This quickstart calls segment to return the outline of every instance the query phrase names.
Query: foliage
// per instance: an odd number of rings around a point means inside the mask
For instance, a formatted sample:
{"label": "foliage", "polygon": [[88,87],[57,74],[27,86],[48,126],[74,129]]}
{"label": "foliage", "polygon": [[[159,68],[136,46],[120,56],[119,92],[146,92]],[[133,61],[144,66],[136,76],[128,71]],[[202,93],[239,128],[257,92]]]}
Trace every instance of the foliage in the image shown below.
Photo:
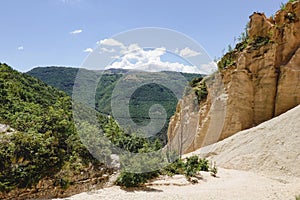
{"label": "foliage", "polygon": [[295,197],[296,200],[300,200],[300,195],[296,196]]}
{"label": "foliage", "polygon": [[[156,136],[165,145],[167,141],[167,130],[170,118],[176,110],[177,100],[176,96],[166,87],[154,83],[140,86],[132,95],[130,100],[129,109],[130,115],[133,121],[139,125],[146,126],[150,121],[149,110],[152,105],[159,104],[163,106],[167,114],[167,120],[163,128]],[[56,67],[38,67],[27,73],[38,78],[50,85],[64,91],[71,96],[72,94],[73,87],[77,87],[74,83],[78,69],[74,68]],[[111,99],[114,88],[123,75],[128,72],[127,70],[115,69],[111,69],[103,72],[97,86],[95,97],[96,109],[101,113],[108,115],[112,115],[111,104]],[[93,77],[96,72],[85,70],[80,73],[86,80],[94,81],[96,80],[90,80],[90,77]],[[191,81],[194,77],[202,77],[200,74],[182,73],[181,74],[187,81]],[[131,85],[136,85],[139,83],[127,80],[128,88],[129,90]],[[168,73],[171,77],[173,72],[163,72]],[[170,80],[176,84],[176,80]],[[100,75],[95,76],[100,78]],[[127,91],[121,91],[125,93]]]}
{"label": "foliage", "polygon": [[154,172],[148,173],[134,173],[126,172],[122,171],[118,177],[116,183],[117,185],[127,187],[136,187],[140,186],[145,183],[150,179],[157,177],[160,174],[156,173],[152,173]]}
{"label": "foliage", "polygon": [[121,186],[130,187],[135,187],[140,186],[147,182],[148,180],[156,177],[160,174],[164,174],[170,176],[176,175],[177,174],[181,174],[185,175],[188,179],[195,176],[199,171],[207,171],[211,170],[211,172],[212,176],[216,176],[217,170],[216,165],[212,166],[209,166],[208,161],[208,160],[204,158],[202,159],[197,156],[191,156],[193,157],[189,157],[184,160],[180,159],[178,159],[168,165],[162,169],[158,171],[149,172],[141,173],[131,173],[122,171],[120,175],[117,180],[117,184]]}
{"label": "foliage", "polygon": [[173,162],[172,162],[161,170],[161,173],[164,174],[169,175],[167,176],[172,176],[178,174],[185,174],[185,164],[182,159],[178,159]]}
{"label": "foliage", "polygon": [[[72,171],[90,163],[95,164],[99,162],[93,157],[82,143],[76,131],[72,116],[72,106],[70,97],[64,93],[28,75],[20,73],[14,70],[6,64],[0,64],[0,123],[8,124],[17,131],[10,134],[2,134],[0,137],[1,142],[0,149],[0,191],[9,191],[17,187],[22,188],[27,188],[33,186],[41,179],[47,176],[51,177],[58,172],[65,166],[74,163]],[[101,148],[99,152],[104,154],[107,149]],[[86,130],[92,130],[93,127],[88,124]],[[63,180],[62,185],[67,186]],[[102,123],[107,122],[102,118]],[[60,179],[63,177],[56,177]]]}
{"label": "foliage", "polygon": [[251,41],[250,45],[251,45],[253,49],[258,49],[263,46],[267,44],[272,42],[270,38],[271,37],[266,36],[266,37],[261,36],[257,36]]}
{"label": "foliage", "polygon": [[286,6],[288,3],[292,3],[300,0],[288,0],[288,2],[286,3],[281,2],[280,7],[280,8],[283,12],[286,8]]}
{"label": "foliage", "polygon": [[281,1],[280,8],[283,12],[284,11],[286,7],[286,4],[282,2]]}
{"label": "foliage", "polygon": [[231,51],[231,52],[226,53],[221,59],[218,63],[217,65],[218,65],[219,70],[225,69],[230,66],[235,64],[235,51]]}
{"label": "foliage", "polygon": [[[38,78],[48,84],[61,90],[65,92],[71,97],[74,83],[78,70],[77,68],[57,67],[37,67],[26,73],[34,77]],[[40,76],[42,71],[44,77],[48,78],[44,78]]]}
{"label": "foliage", "polygon": [[216,177],[218,171],[215,161],[214,164],[211,163],[209,170],[211,172],[211,176]]}
{"label": "foliage", "polygon": [[198,103],[202,100],[206,98],[208,94],[206,83],[206,79],[201,77],[197,77],[199,78],[195,78],[190,82],[190,86],[194,89],[193,90],[195,93],[197,97]]}

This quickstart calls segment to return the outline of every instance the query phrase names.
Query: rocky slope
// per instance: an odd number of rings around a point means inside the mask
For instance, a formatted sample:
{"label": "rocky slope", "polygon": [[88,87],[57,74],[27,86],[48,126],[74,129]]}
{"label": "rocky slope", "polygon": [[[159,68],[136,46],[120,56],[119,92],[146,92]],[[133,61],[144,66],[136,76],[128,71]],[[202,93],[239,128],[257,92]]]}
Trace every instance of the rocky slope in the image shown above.
{"label": "rocky slope", "polygon": [[226,54],[218,64],[220,69],[214,76],[206,81],[206,85],[208,93],[207,97],[200,101],[200,105],[195,104],[195,96],[192,94],[186,95],[178,104],[176,113],[172,118],[169,124],[168,135],[170,149],[185,153],[193,151],[199,148],[216,142],[224,139],[244,129],[250,128],[279,115],[284,112],[296,106],[300,103],[300,2],[297,1],[292,3],[287,3],[285,7],[278,11],[274,17],[268,18],[263,14],[259,13],[255,13],[250,17],[250,21],[248,29],[248,36],[239,43],[234,50]]}

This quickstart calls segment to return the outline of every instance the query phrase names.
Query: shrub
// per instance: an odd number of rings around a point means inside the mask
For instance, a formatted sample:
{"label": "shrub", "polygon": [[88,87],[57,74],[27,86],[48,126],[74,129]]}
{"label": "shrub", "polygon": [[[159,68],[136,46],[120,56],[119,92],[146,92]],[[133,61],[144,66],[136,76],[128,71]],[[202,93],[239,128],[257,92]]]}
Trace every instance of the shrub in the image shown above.
{"label": "shrub", "polygon": [[182,159],[179,159],[167,166],[162,170],[161,171],[162,174],[165,174],[173,176],[173,175],[178,174],[183,174],[187,176],[189,178],[194,176],[200,171],[209,171],[210,167],[207,159],[204,158],[202,159],[197,156],[193,156],[186,158],[186,159],[185,163]]}
{"label": "shrub", "polygon": [[187,157],[186,162],[184,166],[185,170],[185,174],[187,177],[191,177],[195,176],[198,171],[200,171],[200,168],[198,156],[193,156],[188,158]]}
{"label": "shrub", "polygon": [[267,44],[272,42],[270,38],[271,37],[265,36],[267,37],[260,36],[256,36],[251,43],[251,45],[254,49],[258,49],[263,46]]}
{"label": "shrub", "polygon": [[145,183],[147,182],[147,180],[155,177],[157,177],[153,175],[155,174],[147,173],[136,173],[124,172],[125,171],[121,172],[117,179],[116,184],[120,186],[129,187],[136,187],[140,186]]}
{"label": "shrub", "polygon": [[199,163],[200,171],[209,171],[209,167],[208,160],[205,158],[201,159],[199,159]]}
{"label": "shrub", "polygon": [[211,176],[216,177],[216,175],[218,171],[216,165],[215,161],[214,164],[211,163],[209,171],[211,172]]}
{"label": "shrub", "polygon": [[235,64],[235,51],[231,51],[231,52],[226,53],[221,59],[218,63],[217,65],[218,65],[219,70],[225,69],[230,66]]}
{"label": "shrub", "polygon": [[182,159],[177,159],[177,160],[172,163],[171,163],[165,167],[161,170],[161,174],[165,174],[169,176],[172,176],[176,174],[184,174],[185,172],[185,164]]}
{"label": "shrub", "polygon": [[[192,177],[195,177],[198,172],[203,171],[210,171],[212,176],[216,176],[217,172],[217,168],[215,164],[210,166],[208,160],[204,158],[202,159],[197,156],[192,156],[185,159],[186,160],[178,159],[168,165],[162,169],[151,172],[138,173],[134,173],[123,171],[122,170],[120,174],[117,179],[116,184],[120,186],[129,187],[136,187],[141,186],[149,180],[155,178],[161,174],[164,175],[172,176],[176,174],[180,174],[185,175],[188,180],[193,181]],[[138,170],[142,166],[139,162],[130,163]]]}
{"label": "shrub", "polygon": [[300,200],[300,195],[296,196],[295,197],[296,200]]}

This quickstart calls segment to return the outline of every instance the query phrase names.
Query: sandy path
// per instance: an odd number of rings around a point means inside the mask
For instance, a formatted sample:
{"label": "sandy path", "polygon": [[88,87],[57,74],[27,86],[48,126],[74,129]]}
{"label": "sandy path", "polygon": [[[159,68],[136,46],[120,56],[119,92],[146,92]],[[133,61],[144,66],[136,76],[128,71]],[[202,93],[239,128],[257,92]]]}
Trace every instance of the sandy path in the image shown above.
{"label": "sandy path", "polygon": [[143,199],[158,200],[164,199],[177,200],[182,199],[195,200],[199,199],[204,200],[226,200],[230,199],[249,200],[258,199],[262,200],[267,199],[271,200],[276,199],[295,200],[295,195],[300,193],[300,180],[293,178],[291,182],[282,182],[261,176],[251,172],[241,171],[226,169],[219,169],[219,178],[214,178],[209,175],[210,174],[202,171],[203,180],[200,180],[198,184],[182,186],[173,186],[160,185],[148,187],[143,190],[138,190],[126,191],[117,186],[106,188],[101,190],[78,194],[64,200],[139,200]]}
{"label": "sandy path", "polygon": [[189,154],[188,156],[194,155],[207,156],[216,161],[219,167],[218,178],[213,178],[206,172],[202,172],[203,178],[198,184],[188,186],[186,180],[173,178],[166,181],[160,180],[155,182],[168,184],[173,183],[185,186],[165,185],[154,185],[143,190],[127,191],[123,190],[116,186],[111,187],[96,191],[87,193],[82,193],[66,199],[73,200],[136,200],[146,199],[155,200],[177,200],[182,199],[199,200],[252,200],[256,199],[261,200],[295,200],[295,196],[300,194],[300,110],[299,106],[282,115],[251,129],[243,131],[215,144],[203,148]]}

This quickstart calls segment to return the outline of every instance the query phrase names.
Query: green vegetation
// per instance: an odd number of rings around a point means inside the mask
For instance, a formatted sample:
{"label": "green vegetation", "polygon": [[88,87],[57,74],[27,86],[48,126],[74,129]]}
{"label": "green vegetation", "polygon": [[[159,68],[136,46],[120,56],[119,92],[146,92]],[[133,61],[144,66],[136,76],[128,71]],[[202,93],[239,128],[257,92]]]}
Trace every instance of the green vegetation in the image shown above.
{"label": "green vegetation", "polygon": [[[158,156],[150,159],[146,156],[140,158],[143,162],[138,162],[130,153],[155,153],[161,149],[162,145],[160,141],[154,138],[145,138],[140,136],[140,133],[130,129],[125,130],[120,127],[112,117],[104,117],[99,115],[100,126],[103,131],[104,136],[110,140],[116,147],[112,149],[112,153],[118,153],[118,147],[130,154],[123,154],[119,157],[122,169],[116,183],[121,186],[130,187],[140,186],[150,179],[157,177],[160,174],[166,174],[170,175],[177,174],[183,174],[188,177],[192,177],[200,170],[209,170],[208,160],[202,159],[198,159],[198,157],[193,157],[189,158],[184,161],[179,159],[172,163],[162,170],[151,171],[151,168],[147,169],[147,166],[151,166],[165,162]],[[175,110],[177,101],[172,92],[165,87],[155,84],[147,84],[137,89],[132,96],[130,103],[130,112],[133,119],[136,123],[145,125],[149,119],[148,112],[149,108],[155,103],[159,103],[164,106],[167,111],[169,118]],[[102,76],[98,88],[96,94],[97,106],[99,110],[110,113],[111,107],[102,107],[100,110],[100,105],[110,105],[111,95],[117,81],[123,76],[119,71],[110,71]],[[86,158],[93,161],[93,158],[83,147],[79,140],[77,135],[71,134],[66,140],[67,151],[73,151],[75,155],[67,156],[64,162],[63,169],[73,168],[78,170],[79,164],[72,166],[70,161]],[[51,81],[51,69],[56,77],[60,68],[46,68],[46,79],[55,86],[65,90],[69,95],[72,90],[68,88],[74,84],[74,80],[68,79],[66,83],[62,84],[66,75],[57,77],[55,82]],[[189,80],[192,80],[191,85],[195,90],[199,98],[204,98],[207,94],[205,83],[199,75],[185,74]],[[86,122],[80,124],[79,129],[84,131],[84,138],[88,144],[93,144],[97,139],[94,133],[98,130],[92,125]],[[86,147],[99,155],[103,155],[104,159],[107,154],[108,148],[108,144],[102,141],[97,142],[101,148],[91,146]],[[68,177],[71,176],[60,176],[58,183],[62,188],[66,188],[72,183]],[[41,68],[37,68],[33,74],[45,78]],[[132,173],[125,171],[127,165],[130,164],[132,171],[140,172],[141,171],[150,171],[142,173]],[[89,113],[79,113],[80,120],[88,119]],[[68,72],[73,78],[76,69],[68,69],[61,72],[63,73]],[[69,98],[62,93],[60,94],[66,98]],[[79,155],[79,152],[86,152]]]}
{"label": "green vegetation", "polygon": [[57,67],[37,67],[26,73],[34,77],[38,78],[47,84],[59,89],[65,92],[71,97],[74,83],[78,70],[78,68]]}
{"label": "green vegetation", "polygon": [[214,164],[211,163],[209,171],[211,172],[211,176],[216,177],[218,171],[215,161]]}
{"label": "green vegetation", "polygon": [[[9,125],[17,131],[10,134],[3,133],[0,138],[1,142],[0,149],[0,192],[9,191],[15,188],[28,188],[35,185],[40,180],[45,177],[52,177],[60,185],[64,188],[69,185],[68,178],[72,179],[72,176],[91,164],[96,166],[102,164],[92,156],[86,148],[81,142],[75,129],[75,125],[72,118],[72,106],[70,97],[64,93],[28,75],[20,73],[14,70],[6,64],[0,64],[0,123]],[[87,123],[85,128],[86,134],[90,134],[88,130],[95,131],[92,126]],[[107,156],[108,148],[102,145],[102,149],[97,149]],[[106,123],[107,119],[98,115],[103,124]],[[90,138],[92,141],[96,138]]]}
{"label": "green vegetation", "polygon": [[196,78],[195,78],[189,83],[195,93],[197,97],[198,103],[202,100],[206,98],[208,94],[206,83],[207,78],[198,77]]}
{"label": "green vegetation", "polygon": [[188,180],[191,180],[191,178],[197,176],[197,174],[201,171],[210,171],[212,176],[216,177],[217,172],[217,168],[215,164],[211,167],[208,163],[208,160],[204,158],[202,159],[197,156],[192,156],[182,160],[183,159],[178,159],[168,165],[162,169],[158,171],[143,173],[135,173],[121,172],[121,173],[117,180],[117,184],[121,186],[128,187],[137,187],[142,185],[148,181],[150,179],[152,179],[160,175],[160,174],[165,175],[172,176],[178,174],[180,174],[185,175]]}
{"label": "green vegetation", "polygon": [[[167,130],[170,117],[175,113],[177,102],[176,96],[168,88],[154,83],[150,83],[140,87],[135,91],[131,97],[129,106],[130,116],[135,123],[144,126],[150,122],[149,110],[152,105],[159,104],[163,106],[166,111],[167,119],[161,131],[156,135],[164,145],[167,141]],[[72,95],[74,83],[78,69],[74,68],[54,67],[46,67],[41,68],[35,68],[27,73],[38,78],[48,84],[61,90],[66,92],[68,95]],[[96,108],[99,112],[108,115],[112,115],[111,104],[111,99],[113,91],[118,81],[122,78],[124,74],[128,72],[127,70],[111,69],[102,73],[101,77],[99,81],[95,96]],[[191,81],[194,77],[203,77],[198,74],[180,73],[185,77],[187,81]],[[124,83],[128,85],[128,90],[134,85],[138,85],[140,80],[128,80]],[[92,79],[89,77],[95,77],[95,72],[87,70],[86,69],[85,74],[87,80]],[[170,84],[178,84],[176,79],[170,79]],[[171,77],[173,72],[162,72],[162,76],[166,73]],[[147,78],[146,74],[141,76]],[[125,93],[128,91],[119,91]],[[96,77],[101,73],[99,73]]]}
{"label": "green vegetation", "polygon": [[299,195],[295,197],[296,200],[300,200],[300,195]]}
{"label": "green vegetation", "polygon": [[267,37],[257,36],[250,42],[251,47],[254,49],[258,49],[263,46],[267,45],[268,44],[273,42],[271,40],[270,37],[266,36]]}
{"label": "green vegetation", "polygon": [[218,65],[218,69],[220,70],[225,69],[232,65],[235,65],[235,53],[236,53],[235,51],[231,51],[231,52],[226,53],[217,64]]}
{"label": "green vegetation", "polygon": [[286,3],[281,2],[280,7],[280,8],[283,12],[286,8],[286,6],[288,3],[292,3],[300,0],[290,0]]}

